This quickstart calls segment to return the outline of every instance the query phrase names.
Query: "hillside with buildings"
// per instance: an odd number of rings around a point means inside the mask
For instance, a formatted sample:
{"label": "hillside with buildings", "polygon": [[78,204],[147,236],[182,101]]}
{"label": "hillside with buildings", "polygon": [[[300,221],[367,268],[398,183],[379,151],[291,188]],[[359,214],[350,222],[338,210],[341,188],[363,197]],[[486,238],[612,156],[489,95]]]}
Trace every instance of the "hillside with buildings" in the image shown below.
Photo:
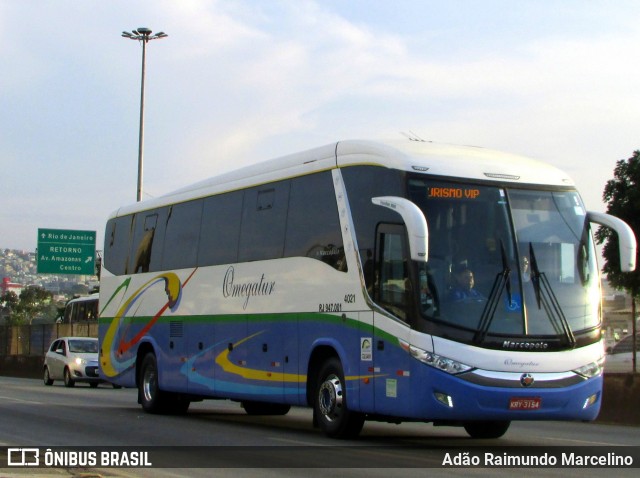
{"label": "hillside with buildings", "polygon": [[52,293],[57,301],[67,299],[77,295],[86,295],[94,287],[98,285],[97,277],[93,276],[67,275],[45,275],[37,273],[37,262],[36,253],[21,250],[7,249],[0,249],[0,294],[9,291],[14,291],[18,296],[23,288],[31,286],[39,286]]}

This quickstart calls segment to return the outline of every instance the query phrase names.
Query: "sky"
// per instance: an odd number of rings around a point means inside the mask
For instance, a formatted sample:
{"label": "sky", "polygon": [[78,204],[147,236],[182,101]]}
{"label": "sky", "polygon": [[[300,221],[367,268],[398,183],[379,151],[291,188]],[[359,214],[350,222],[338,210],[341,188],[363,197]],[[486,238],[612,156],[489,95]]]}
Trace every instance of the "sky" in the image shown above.
{"label": "sky", "polygon": [[601,193],[618,160],[629,158],[640,146],[640,6],[636,0],[481,0],[137,0],[0,0],[0,248],[36,250],[38,228],[97,230],[97,249],[102,249],[105,220],[116,208],[136,201],[142,47],[139,42],[120,37],[122,31],[145,27],[170,36],[148,43],[146,53],[144,164],[144,199],[155,197],[219,173],[279,156],[346,139],[402,138],[407,131],[434,142],[475,145],[530,156],[562,168],[574,179],[589,210],[605,211]]}

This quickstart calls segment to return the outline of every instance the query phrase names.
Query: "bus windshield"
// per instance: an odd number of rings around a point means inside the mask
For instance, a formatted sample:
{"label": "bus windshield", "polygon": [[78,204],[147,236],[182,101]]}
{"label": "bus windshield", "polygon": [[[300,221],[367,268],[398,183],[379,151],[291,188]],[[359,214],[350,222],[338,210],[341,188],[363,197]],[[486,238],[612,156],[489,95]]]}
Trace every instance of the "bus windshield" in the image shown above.
{"label": "bus windshield", "polygon": [[530,336],[559,338],[568,346],[575,345],[574,333],[595,328],[599,325],[599,288],[594,247],[585,210],[576,191],[554,191],[519,189],[411,178],[408,185],[409,198],[423,210],[429,227],[429,261],[423,264],[414,261],[420,313],[423,319],[473,332],[473,342],[483,343],[487,337],[519,337]]}

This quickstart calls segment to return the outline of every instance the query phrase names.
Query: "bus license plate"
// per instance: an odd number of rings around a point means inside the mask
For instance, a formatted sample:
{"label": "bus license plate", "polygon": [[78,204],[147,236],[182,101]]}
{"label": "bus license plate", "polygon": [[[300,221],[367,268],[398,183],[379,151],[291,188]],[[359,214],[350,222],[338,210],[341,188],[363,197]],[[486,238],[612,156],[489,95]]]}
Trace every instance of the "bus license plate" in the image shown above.
{"label": "bus license plate", "polygon": [[510,410],[536,410],[541,408],[541,397],[513,397],[510,398],[509,407]]}

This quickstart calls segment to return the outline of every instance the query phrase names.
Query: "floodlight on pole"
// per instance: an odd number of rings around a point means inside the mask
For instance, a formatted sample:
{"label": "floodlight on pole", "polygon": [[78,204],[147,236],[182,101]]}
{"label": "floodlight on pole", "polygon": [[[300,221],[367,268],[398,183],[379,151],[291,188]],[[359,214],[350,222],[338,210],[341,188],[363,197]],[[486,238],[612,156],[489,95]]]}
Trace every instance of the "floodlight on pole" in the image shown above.
{"label": "floodlight on pole", "polygon": [[144,110],[145,86],[146,44],[152,40],[165,38],[169,35],[163,32],[159,32],[153,35],[151,30],[145,27],[141,27],[131,32],[125,31],[122,32],[122,37],[134,40],[138,40],[142,46],[142,62],[141,85],[140,110],[139,140],[138,159],[137,199],[138,202],[142,200],[143,157],[144,141]]}

